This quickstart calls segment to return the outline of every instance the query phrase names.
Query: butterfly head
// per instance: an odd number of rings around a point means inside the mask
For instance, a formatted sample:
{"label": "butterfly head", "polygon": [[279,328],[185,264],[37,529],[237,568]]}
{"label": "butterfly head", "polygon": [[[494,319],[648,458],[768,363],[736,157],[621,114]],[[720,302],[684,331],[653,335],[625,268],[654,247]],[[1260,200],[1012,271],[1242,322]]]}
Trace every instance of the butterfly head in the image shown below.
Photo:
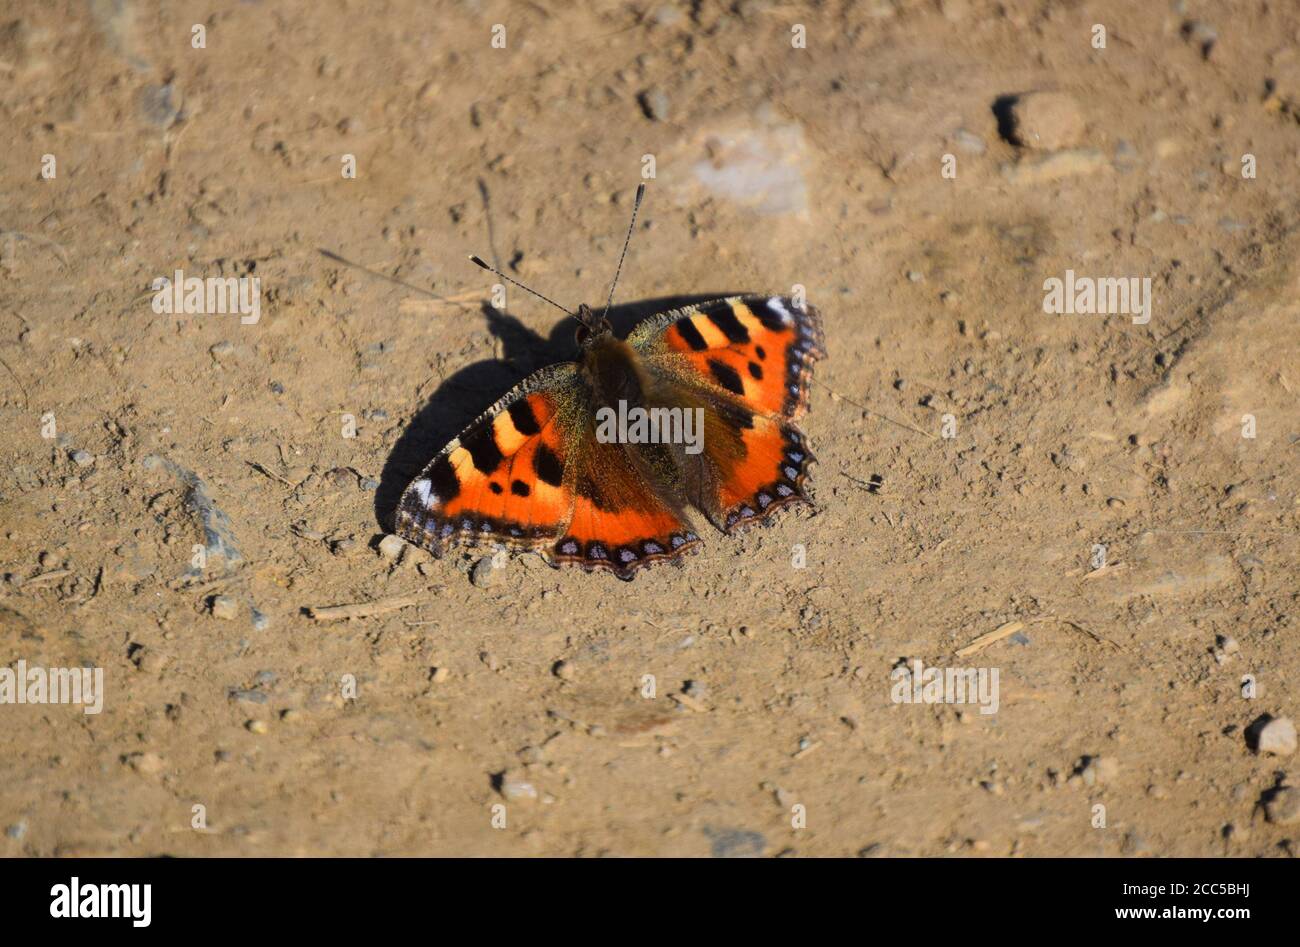
{"label": "butterfly head", "polygon": [[602,314],[598,315],[591,308],[584,304],[580,304],[576,317],[579,323],[576,333],[576,339],[579,346],[585,347],[590,345],[594,340],[610,333],[611,327],[606,317]]}

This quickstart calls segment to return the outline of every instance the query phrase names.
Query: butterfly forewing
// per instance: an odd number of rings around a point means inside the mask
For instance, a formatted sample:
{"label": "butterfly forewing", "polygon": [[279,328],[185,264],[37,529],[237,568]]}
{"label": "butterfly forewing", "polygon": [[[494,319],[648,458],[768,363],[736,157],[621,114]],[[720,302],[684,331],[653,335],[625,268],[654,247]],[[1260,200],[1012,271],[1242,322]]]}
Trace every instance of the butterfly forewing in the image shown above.
{"label": "butterfly forewing", "polygon": [[628,341],[649,361],[668,367],[689,365],[695,373],[739,398],[756,412],[796,419],[808,409],[808,386],[814,361],[825,356],[823,331],[818,311],[789,297],[769,296],[728,297],[651,317],[634,331]]}

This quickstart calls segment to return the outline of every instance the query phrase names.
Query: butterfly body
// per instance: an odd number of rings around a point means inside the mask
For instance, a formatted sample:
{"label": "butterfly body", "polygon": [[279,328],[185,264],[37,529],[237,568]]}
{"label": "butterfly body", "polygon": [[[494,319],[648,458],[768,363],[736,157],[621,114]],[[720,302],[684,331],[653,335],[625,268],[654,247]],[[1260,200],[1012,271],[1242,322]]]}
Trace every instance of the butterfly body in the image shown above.
{"label": "butterfly body", "polygon": [[[812,365],[825,354],[819,313],[787,297],[738,296],[657,314],[639,323],[624,341],[583,306],[579,313],[578,359],[536,372],[485,412],[439,453],[403,494],[395,519],[398,535],[439,555],[455,544],[494,545],[537,551],[552,565],[574,564],[628,578],[648,563],[674,559],[697,549],[701,543],[689,512],[693,507],[725,534],[769,520],[778,509],[808,500],[807,479],[812,457],[794,421],[806,410]],[[649,422],[639,427],[622,423],[629,415]]]}

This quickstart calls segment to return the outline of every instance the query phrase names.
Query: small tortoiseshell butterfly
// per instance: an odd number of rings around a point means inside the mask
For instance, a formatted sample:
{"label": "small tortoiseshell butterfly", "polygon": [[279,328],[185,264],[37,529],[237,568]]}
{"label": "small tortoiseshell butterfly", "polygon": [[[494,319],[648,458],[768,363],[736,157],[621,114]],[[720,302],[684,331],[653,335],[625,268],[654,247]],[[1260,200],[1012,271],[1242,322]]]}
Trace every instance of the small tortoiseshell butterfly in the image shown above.
{"label": "small tortoiseshell butterfly", "polygon": [[[625,339],[616,338],[606,318],[583,305],[577,311],[579,359],[537,371],[493,405],[442,450],[404,492],[396,513],[396,533],[437,556],[458,543],[537,551],[553,566],[575,563],[587,570],[603,569],[629,580],[640,566],[681,556],[701,545],[686,509],[691,505],[727,535],[768,520],[778,509],[810,499],[805,489],[813,456],[795,422],[806,410],[813,363],[826,355],[818,310],[786,296],[743,295],[667,311],[644,319]],[[678,409],[701,421],[698,443],[630,442],[601,436],[600,416],[637,407],[652,417],[657,409]]]}

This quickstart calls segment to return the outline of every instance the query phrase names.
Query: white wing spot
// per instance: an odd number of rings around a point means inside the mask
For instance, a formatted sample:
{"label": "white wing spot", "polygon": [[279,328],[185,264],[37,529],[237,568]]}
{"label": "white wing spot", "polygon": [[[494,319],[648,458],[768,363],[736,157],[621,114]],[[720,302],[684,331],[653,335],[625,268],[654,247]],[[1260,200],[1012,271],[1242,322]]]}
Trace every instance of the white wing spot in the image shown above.
{"label": "white wing spot", "polygon": [[772,297],[767,302],[768,308],[778,315],[782,322],[788,325],[794,320],[779,297]]}
{"label": "white wing spot", "polygon": [[438,502],[438,498],[432,491],[431,481],[427,479],[420,479],[413,482],[411,487],[419,497],[423,505],[427,506],[431,506]]}

